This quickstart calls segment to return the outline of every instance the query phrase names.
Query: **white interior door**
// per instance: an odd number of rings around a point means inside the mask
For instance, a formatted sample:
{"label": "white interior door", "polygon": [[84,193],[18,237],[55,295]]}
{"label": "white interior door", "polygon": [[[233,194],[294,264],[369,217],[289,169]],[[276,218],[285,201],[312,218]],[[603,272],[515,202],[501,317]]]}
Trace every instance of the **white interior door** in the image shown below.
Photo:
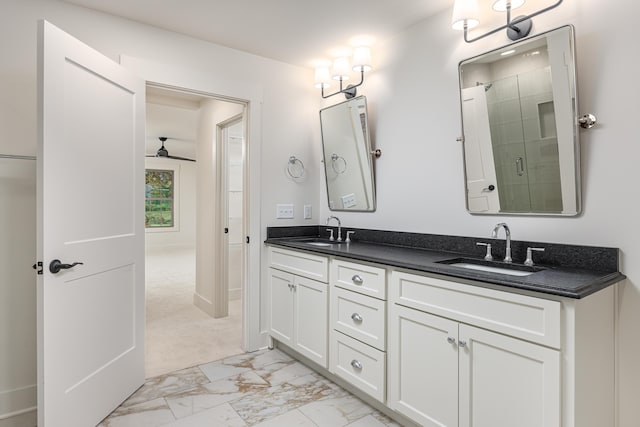
{"label": "white interior door", "polygon": [[[84,427],[96,425],[144,382],[144,83],[117,64],[43,20],[39,27],[39,86],[38,203],[38,259],[45,265],[38,281],[38,425],[46,427]],[[60,260],[62,264],[83,263],[55,273],[49,270],[53,260]]]}
{"label": "white interior door", "polygon": [[497,181],[492,146],[487,103],[486,102],[485,88],[483,85],[462,89],[462,99],[464,142],[464,150],[466,171],[468,207],[471,212],[484,212],[488,211],[499,212],[500,208],[499,201],[499,188],[497,188]]}

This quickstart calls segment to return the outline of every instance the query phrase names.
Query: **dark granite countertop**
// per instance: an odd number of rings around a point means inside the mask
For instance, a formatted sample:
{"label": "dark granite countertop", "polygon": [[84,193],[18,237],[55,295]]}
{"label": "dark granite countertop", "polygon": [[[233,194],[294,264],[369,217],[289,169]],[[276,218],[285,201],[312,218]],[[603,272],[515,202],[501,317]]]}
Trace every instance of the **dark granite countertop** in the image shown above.
{"label": "dark granite countertop", "polygon": [[[625,278],[617,269],[617,249],[550,244],[531,242],[512,242],[512,248],[515,247],[513,264],[509,265],[499,262],[485,263],[482,259],[484,252],[474,246],[476,241],[491,241],[492,239],[431,235],[416,235],[412,233],[398,233],[390,238],[386,235],[386,242],[376,242],[355,240],[350,243],[331,244],[330,246],[313,246],[308,241],[322,238],[313,235],[308,228],[302,235],[290,235],[294,232],[268,232],[266,244],[356,260],[377,263],[395,267],[465,279],[504,287],[506,291],[513,288],[578,299],[603,289]],[[536,264],[534,273],[527,276],[516,276],[455,267],[441,262],[458,258],[471,259],[477,263],[503,267],[526,269],[515,255],[521,252],[521,243],[531,246],[535,245],[551,247],[561,261],[563,256],[578,257],[582,261],[558,265],[557,259],[547,253],[546,257],[547,263]],[[609,257],[606,262],[589,262],[589,255],[596,257]],[[358,230],[356,234],[366,235],[372,231]],[[410,246],[399,245],[398,242],[412,242]],[[424,240],[421,248],[415,241],[420,239]],[[465,239],[470,239],[474,245],[469,244]],[[380,239],[378,235],[369,240]],[[583,265],[585,256],[587,265]]]}

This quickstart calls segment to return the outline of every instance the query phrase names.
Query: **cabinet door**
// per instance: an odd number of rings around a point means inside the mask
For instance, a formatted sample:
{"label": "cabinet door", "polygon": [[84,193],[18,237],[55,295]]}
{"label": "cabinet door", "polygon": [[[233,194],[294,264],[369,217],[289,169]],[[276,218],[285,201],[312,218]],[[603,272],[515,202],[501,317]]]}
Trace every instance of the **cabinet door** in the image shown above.
{"label": "cabinet door", "polygon": [[295,347],[300,353],[326,368],[328,367],[327,360],[328,325],[328,299],[327,284],[296,276],[294,290],[294,302]]}
{"label": "cabinet door", "polygon": [[270,301],[270,333],[276,339],[291,346],[293,343],[294,330],[293,319],[293,297],[294,275],[271,268],[269,269]]}
{"label": "cabinet door", "polygon": [[430,427],[458,427],[458,323],[453,321],[401,306],[393,304],[389,307],[388,356],[388,403],[391,408],[405,415],[423,426]]}
{"label": "cabinet door", "polygon": [[459,355],[460,365],[460,427],[560,427],[560,353],[555,350],[470,326],[461,324],[459,330],[459,339],[464,345],[460,347]]}

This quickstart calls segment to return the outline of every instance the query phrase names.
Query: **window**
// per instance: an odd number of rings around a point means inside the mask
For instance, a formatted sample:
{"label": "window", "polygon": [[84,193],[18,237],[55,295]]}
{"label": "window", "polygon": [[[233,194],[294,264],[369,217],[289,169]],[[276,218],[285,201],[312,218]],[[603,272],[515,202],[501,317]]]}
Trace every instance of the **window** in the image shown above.
{"label": "window", "polygon": [[169,170],[146,169],[145,182],[145,228],[173,228],[175,220],[174,209],[175,202],[174,197],[174,170]]}

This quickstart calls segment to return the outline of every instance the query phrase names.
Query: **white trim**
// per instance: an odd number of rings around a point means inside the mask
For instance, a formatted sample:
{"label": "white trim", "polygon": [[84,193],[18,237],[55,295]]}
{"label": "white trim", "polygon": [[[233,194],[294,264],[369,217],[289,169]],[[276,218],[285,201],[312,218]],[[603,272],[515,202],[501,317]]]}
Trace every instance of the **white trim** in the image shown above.
{"label": "white trim", "polygon": [[247,149],[245,174],[247,194],[245,207],[248,235],[251,240],[247,247],[245,261],[246,266],[242,292],[244,297],[242,303],[243,332],[242,347],[245,351],[255,351],[267,345],[268,334],[260,329],[260,316],[261,250],[266,231],[262,229],[260,216],[261,206],[261,158],[262,136],[262,87],[253,81],[233,80],[213,75],[211,71],[204,71],[183,68],[172,63],[158,63],[121,54],[120,59],[121,65],[152,83],[162,87],[197,93],[216,98],[245,104],[245,118],[247,125],[245,129],[245,141]]}
{"label": "white trim", "polygon": [[36,409],[37,401],[37,388],[36,384],[18,388],[15,389],[0,391],[0,420],[7,419]]}

